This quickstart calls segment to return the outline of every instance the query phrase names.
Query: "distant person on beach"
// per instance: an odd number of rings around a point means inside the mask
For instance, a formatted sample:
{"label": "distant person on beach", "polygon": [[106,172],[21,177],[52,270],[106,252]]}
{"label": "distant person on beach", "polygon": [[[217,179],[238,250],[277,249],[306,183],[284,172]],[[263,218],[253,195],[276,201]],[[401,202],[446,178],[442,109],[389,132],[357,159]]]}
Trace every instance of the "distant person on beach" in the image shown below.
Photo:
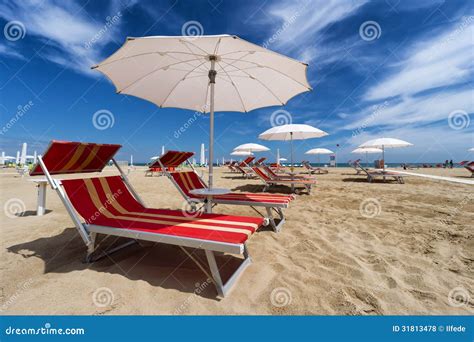
{"label": "distant person on beach", "polygon": [[446,159],[444,166],[444,168],[448,168],[449,161],[447,160]]}
{"label": "distant person on beach", "polygon": [[453,160],[451,159],[449,163],[451,170],[453,167]]}

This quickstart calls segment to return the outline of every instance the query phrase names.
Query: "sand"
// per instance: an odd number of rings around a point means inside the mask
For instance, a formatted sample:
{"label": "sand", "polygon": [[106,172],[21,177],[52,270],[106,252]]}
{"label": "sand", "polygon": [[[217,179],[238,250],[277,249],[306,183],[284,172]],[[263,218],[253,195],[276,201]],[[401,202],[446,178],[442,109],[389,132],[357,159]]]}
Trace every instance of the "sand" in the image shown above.
{"label": "sand", "polygon": [[[150,243],[132,246],[93,264],[84,264],[85,247],[57,195],[48,188],[47,203],[48,213],[42,217],[35,216],[36,194],[34,184],[8,170],[0,172],[1,205],[19,203],[25,211],[20,217],[8,217],[5,210],[1,210],[0,309],[2,314],[219,314],[360,315],[403,315],[410,314],[465,315],[474,313],[474,228],[473,186],[406,176],[406,184],[368,184],[363,176],[355,176],[354,170],[341,168],[317,177],[319,182],[311,195],[300,195],[286,211],[287,223],[278,235],[266,228],[251,236],[248,246],[253,262],[240,278],[231,293],[224,299],[217,298],[213,285],[208,283],[203,272],[177,247]],[[130,173],[130,180],[149,206],[177,209],[183,207],[183,199],[166,177],[144,177],[144,169],[139,168]],[[239,191],[261,191],[260,181],[241,179],[223,169],[218,169],[216,184]],[[429,169],[416,171],[452,177],[468,177],[465,169],[445,170]],[[255,215],[251,209],[239,206],[218,206],[217,212],[245,215]],[[239,261],[234,257],[222,255],[217,260],[224,265],[223,272],[228,274]],[[205,260],[202,252],[195,252],[196,257]],[[113,238],[103,242],[104,247],[113,242]]]}

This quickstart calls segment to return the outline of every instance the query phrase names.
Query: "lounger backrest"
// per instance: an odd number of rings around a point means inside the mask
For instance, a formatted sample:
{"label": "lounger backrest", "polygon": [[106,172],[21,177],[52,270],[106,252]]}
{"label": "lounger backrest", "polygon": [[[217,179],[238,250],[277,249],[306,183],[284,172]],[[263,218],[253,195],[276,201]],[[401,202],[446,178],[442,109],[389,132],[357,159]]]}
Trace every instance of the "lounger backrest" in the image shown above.
{"label": "lounger backrest", "polygon": [[240,167],[245,167],[249,165],[255,158],[254,156],[250,156],[245,159],[245,160],[240,163],[239,164]]}
{"label": "lounger backrest", "polygon": [[266,181],[270,181],[271,180],[260,168],[256,167],[252,167],[252,170],[261,178]]}
{"label": "lounger backrest", "polygon": [[278,176],[275,172],[274,173],[272,169],[271,171],[271,168],[265,165],[264,167],[263,165],[264,170],[271,176],[274,177],[278,177]]}
{"label": "lounger backrest", "polygon": [[263,158],[258,159],[256,162],[257,165],[261,164],[268,158],[264,157],[261,157]]}
{"label": "lounger backrest", "polygon": [[[100,172],[114,156],[121,147],[121,145],[113,144],[108,144],[86,143],[77,142],[55,141],[53,140],[42,157],[42,159],[49,173],[53,175],[58,174],[70,174],[79,173]],[[44,172],[39,164],[36,164],[30,173],[31,176],[44,175]]]}
{"label": "lounger backrest", "polygon": [[156,167],[160,167],[162,165],[167,168],[176,168],[187,160],[194,155],[194,152],[169,151],[168,151],[158,159],[153,162],[154,163],[150,165],[150,168]]}
{"label": "lounger backrest", "polygon": [[135,199],[120,176],[111,176],[109,177],[101,177],[80,179],[62,180],[61,182],[71,203],[79,214],[89,224],[96,224],[100,225],[100,222],[106,220],[109,212],[116,213],[122,208],[128,211],[136,212],[140,212],[146,209]]}
{"label": "lounger backrest", "polygon": [[187,171],[185,172],[175,172],[171,173],[171,176],[182,192],[187,196],[191,198],[196,196],[190,193],[191,190],[206,188],[205,184],[203,182],[199,176],[193,171]]}

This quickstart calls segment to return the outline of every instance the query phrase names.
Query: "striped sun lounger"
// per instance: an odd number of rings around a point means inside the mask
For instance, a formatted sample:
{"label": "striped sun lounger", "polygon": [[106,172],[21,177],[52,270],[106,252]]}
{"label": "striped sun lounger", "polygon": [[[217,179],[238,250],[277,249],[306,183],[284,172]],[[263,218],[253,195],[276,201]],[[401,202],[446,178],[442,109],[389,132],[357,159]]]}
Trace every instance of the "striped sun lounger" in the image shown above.
{"label": "striped sun lounger", "polygon": [[[197,213],[191,216],[183,211],[151,208],[146,207],[127,179],[113,157],[122,146],[88,143],[53,141],[44,155],[38,159],[38,163],[31,172],[31,176],[44,175],[64,204],[87,248],[86,262],[92,262],[103,256],[130,245],[138,240],[144,240],[179,246],[213,281],[220,296],[225,296],[237,278],[251,262],[246,245],[248,238],[263,224],[264,218],[226,215]],[[243,255],[244,259],[238,268],[224,285],[214,256],[215,252]],[[87,172],[100,172],[111,159],[121,175],[115,176],[58,180],[52,175],[71,174],[81,174]],[[133,240],[96,256],[96,239],[97,234],[129,238]],[[210,271],[210,275],[203,265],[185,248],[201,249],[205,251]],[[176,161],[171,160],[169,165],[175,165]]]}
{"label": "striped sun lounger", "polygon": [[[258,194],[246,192],[238,193],[235,192],[227,194],[213,196],[212,200],[213,204],[240,205],[249,206],[263,216],[256,208],[261,207],[265,208],[266,212],[266,218],[275,232],[280,231],[285,221],[283,212],[295,198],[295,195],[265,194]],[[191,171],[169,172],[167,174],[170,179],[187,202],[194,206],[197,203],[206,203],[207,199],[203,196],[195,195],[190,192],[193,190],[207,188],[207,185],[194,169],[188,160],[194,154],[191,152],[169,151],[159,159],[160,164],[163,169],[168,169],[167,161],[171,159],[171,156],[182,162],[187,161],[192,169]],[[273,213],[278,214],[278,219],[276,222]]]}
{"label": "striped sun lounger", "polygon": [[294,179],[289,178],[281,179],[273,179],[268,176],[265,172],[258,167],[252,167],[253,172],[256,174],[258,178],[262,180],[265,184],[263,191],[267,190],[273,185],[290,185],[292,188],[296,185],[303,185],[309,194],[311,191],[311,187],[316,184],[316,179],[298,179],[294,178]]}

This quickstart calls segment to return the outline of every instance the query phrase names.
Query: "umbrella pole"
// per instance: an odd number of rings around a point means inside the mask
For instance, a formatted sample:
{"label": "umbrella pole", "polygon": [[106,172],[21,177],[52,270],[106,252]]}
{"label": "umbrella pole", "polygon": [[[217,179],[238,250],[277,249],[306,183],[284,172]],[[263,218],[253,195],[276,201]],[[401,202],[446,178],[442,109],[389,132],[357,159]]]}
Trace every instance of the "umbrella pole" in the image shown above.
{"label": "umbrella pole", "polygon": [[[217,73],[215,69],[215,56],[209,56],[211,64],[208,76],[210,84],[210,125],[209,148],[209,171],[208,186],[209,190],[213,190],[213,171],[214,149],[214,95],[215,79]],[[212,196],[208,196],[206,206],[206,212],[211,214],[212,210]]]}
{"label": "umbrella pole", "polygon": [[[291,179],[293,179],[294,168],[293,155],[293,132],[290,132],[291,142]],[[294,183],[292,183],[291,186],[291,191],[294,192]]]}

